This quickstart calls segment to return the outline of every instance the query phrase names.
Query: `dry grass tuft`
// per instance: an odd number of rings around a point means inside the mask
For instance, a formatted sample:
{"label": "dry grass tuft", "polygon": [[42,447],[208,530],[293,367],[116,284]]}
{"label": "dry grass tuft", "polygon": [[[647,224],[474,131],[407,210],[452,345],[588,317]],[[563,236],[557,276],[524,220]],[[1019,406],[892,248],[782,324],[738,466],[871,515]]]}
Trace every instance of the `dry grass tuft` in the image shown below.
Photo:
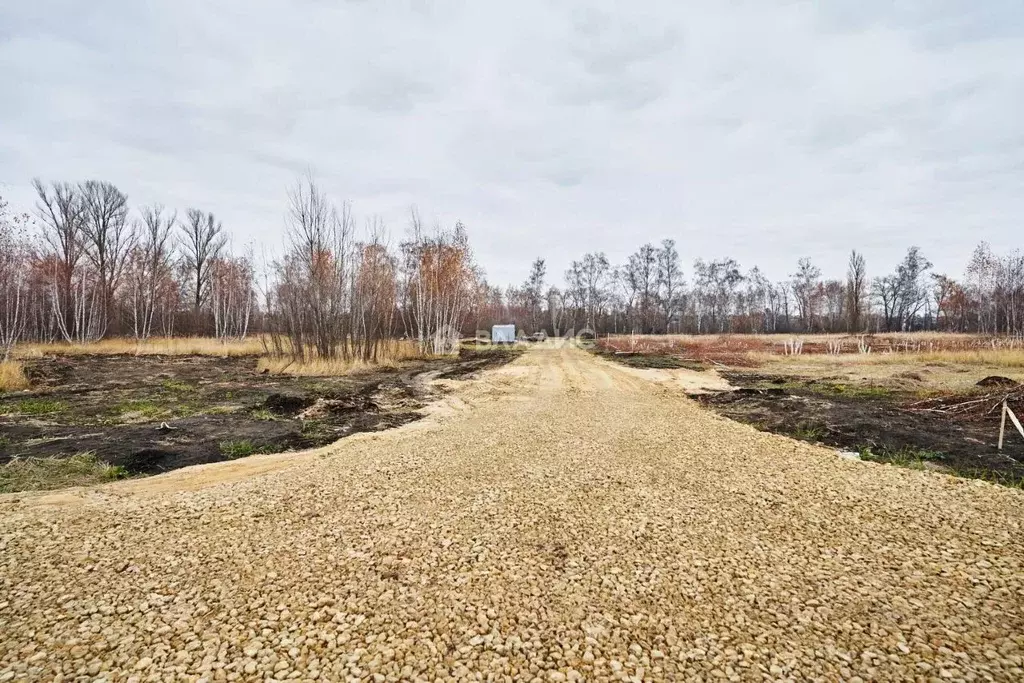
{"label": "dry grass tuft", "polygon": [[262,354],[265,350],[262,341],[259,337],[250,337],[241,341],[224,341],[207,337],[192,337],[170,338],[158,337],[141,343],[129,338],[117,338],[82,344],[73,344],[62,342],[43,344],[26,344],[16,347],[17,356],[24,358],[39,357],[46,355],[174,355],[241,356]]}
{"label": "dry grass tuft", "polygon": [[0,391],[14,391],[28,388],[29,384],[28,380],[24,373],[22,363],[15,361],[5,361],[0,363]]}
{"label": "dry grass tuft", "polygon": [[299,363],[288,357],[275,357],[267,356],[260,358],[256,369],[276,374],[285,374],[301,376],[338,376],[385,367],[394,367],[406,361],[424,358],[418,346],[413,340],[395,340],[386,344],[378,353],[376,361],[368,362],[358,359],[325,359],[313,358]]}

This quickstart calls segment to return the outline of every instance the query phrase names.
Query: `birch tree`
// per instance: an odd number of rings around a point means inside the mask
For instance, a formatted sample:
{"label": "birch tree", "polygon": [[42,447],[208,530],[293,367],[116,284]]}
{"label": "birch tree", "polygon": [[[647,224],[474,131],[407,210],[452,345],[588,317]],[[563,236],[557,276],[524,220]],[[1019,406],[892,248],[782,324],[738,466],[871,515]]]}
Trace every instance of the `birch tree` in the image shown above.
{"label": "birch tree", "polygon": [[173,247],[172,236],[176,221],[176,213],[166,211],[161,205],[156,204],[143,208],[141,221],[137,231],[139,235],[138,243],[133,249],[128,261],[127,271],[128,293],[134,338],[139,341],[146,341],[151,335],[158,308],[166,307],[170,299],[168,288],[173,281]]}
{"label": "birch tree", "polygon": [[13,216],[9,212],[7,203],[0,196],[0,360],[7,361],[13,347],[23,334],[27,317],[27,306],[29,295],[27,283],[29,268],[30,249],[26,231],[28,220],[27,215]]}
{"label": "birch tree", "polygon": [[181,263],[189,299],[191,303],[195,327],[199,326],[201,312],[209,297],[212,269],[215,261],[219,256],[227,241],[222,225],[212,213],[195,208],[187,209],[185,220],[180,223],[180,243]]}
{"label": "birch tree", "polygon": [[445,354],[455,350],[474,287],[475,271],[465,228],[460,221],[450,231],[437,226],[430,233],[425,229],[417,211],[413,210],[411,215],[409,239],[401,245],[405,270],[404,285],[409,290],[410,316],[416,339],[422,352],[430,354]]}
{"label": "birch tree", "polygon": [[685,284],[680,262],[680,258],[674,241],[670,239],[664,239],[657,253],[657,300],[661,310],[663,327],[666,332],[671,332],[671,325],[682,308],[685,289]]}

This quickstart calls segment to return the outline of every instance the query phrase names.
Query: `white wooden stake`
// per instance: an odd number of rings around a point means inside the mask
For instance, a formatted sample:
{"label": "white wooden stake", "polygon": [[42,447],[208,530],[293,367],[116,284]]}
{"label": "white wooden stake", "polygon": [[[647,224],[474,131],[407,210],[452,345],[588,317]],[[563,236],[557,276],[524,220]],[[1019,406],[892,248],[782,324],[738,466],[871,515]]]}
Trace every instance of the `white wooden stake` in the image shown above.
{"label": "white wooden stake", "polygon": [[1006,422],[1006,414],[1008,409],[1007,404],[1005,398],[1002,404],[1001,419],[1001,424],[999,434],[998,446],[997,450],[1001,451],[1003,446],[1005,426]]}
{"label": "white wooden stake", "polygon": [[1007,405],[1006,409],[1006,413],[1010,419],[1012,423],[1016,428],[1023,438],[1024,436],[1024,428],[1021,424],[1014,412]]}

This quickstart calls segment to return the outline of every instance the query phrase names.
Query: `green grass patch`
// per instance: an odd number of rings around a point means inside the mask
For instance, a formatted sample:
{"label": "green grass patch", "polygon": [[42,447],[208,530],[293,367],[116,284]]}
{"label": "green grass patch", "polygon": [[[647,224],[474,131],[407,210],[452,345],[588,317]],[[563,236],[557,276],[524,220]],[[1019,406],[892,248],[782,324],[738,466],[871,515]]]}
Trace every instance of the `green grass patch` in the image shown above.
{"label": "green grass patch", "polygon": [[194,392],[198,390],[196,386],[176,380],[168,379],[161,383],[162,388],[167,391],[179,393],[187,393]]}
{"label": "green grass patch", "polygon": [[940,462],[944,459],[944,455],[938,452],[907,446],[897,450],[883,450],[876,452],[870,447],[863,447],[858,450],[861,459],[867,461],[889,463],[899,466],[917,470],[925,469],[925,462]]}
{"label": "green grass patch", "polygon": [[240,411],[242,408],[236,405],[219,405],[208,408],[205,412],[206,414],[213,415],[233,414]]}
{"label": "green grass patch", "polygon": [[30,415],[44,415],[62,412],[67,407],[65,402],[58,400],[42,398],[26,398],[14,402],[8,403],[0,407],[0,412],[7,414]]}
{"label": "green grass patch", "polygon": [[85,486],[98,484],[127,477],[126,469],[98,460],[94,452],[87,452],[65,457],[25,458],[15,458],[0,467],[0,493],[23,491],[47,490],[75,486]]}
{"label": "green grass patch", "polygon": [[791,436],[797,439],[814,443],[818,442],[826,435],[827,430],[820,426],[811,424],[803,424],[798,426],[792,431]]}
{"label": "green grass patch", "polygon": [[328,439],[333,440],[335,438],[335,432],[331,430],[330,426],[319,420],[311,419],[302,421],[300,432],[304,438],[315,442],[320,442]]}
{"label": "green grass patch", "polygon": [[994,471],[986,469],[978,468],[965,469],[959,468],[951,472],[957,476],[967,478],[978,479],[1005,486],[1024,490],[1024,475],[1019,473]]}
{"label": "green grass patch", "polygon": [[263,407],[252,410],[249,416],[256,420],[267,421],[273,421],[277,419],[277,416],[271,411]]}
{"label": "green grass patch", "polygon": [[236,441],[224,441],[219,444],[220,452],[228,459],[235,459],[249,456],[255,454],[264,452],[263,448],[257,446],[248,440],[240,440]]}
{"label": "green grass patch", "polygon": [[171,413],[167,408],[149,400],[127,400],[114,405],[113,412],[120,416],[127,415],[136,415],[146,418],[150,418],[165,417]]}
{"label": "green grass patch", "polygon": [[961,467],[940,452],[916,448],[908,446],[898,450],[882,450],[876,453],[870,446],[858,449],[861,459],[866,461],[886,463],[917,470],[925,470],[927,463],[935,463],[943,465],[943,472],[966,479],[978,479],[1013,488],[1024,489],[1024,476],[1019,470],[1003,471],[977,467]]}

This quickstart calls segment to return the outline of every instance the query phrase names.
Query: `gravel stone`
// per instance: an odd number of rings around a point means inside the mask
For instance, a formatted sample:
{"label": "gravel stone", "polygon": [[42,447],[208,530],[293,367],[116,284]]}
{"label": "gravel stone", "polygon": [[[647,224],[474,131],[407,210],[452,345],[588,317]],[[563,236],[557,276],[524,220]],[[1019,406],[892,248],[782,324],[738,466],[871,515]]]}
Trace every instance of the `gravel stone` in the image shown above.
{"label": "gravel stone", "polygon": [[512,364],[457,384],[425,419],[388,432],[353,436],[318,452],[253,457],[85,490],[0,496],[0,681],[196,681],[444,681],[927,680],[1024,680],[1024,492],[932,473],[837,458],[834,451],[764,433],[704,411],[681,393],[693,376],[652,381],[641,371],[626,371],[579,350],[536,346]]}

